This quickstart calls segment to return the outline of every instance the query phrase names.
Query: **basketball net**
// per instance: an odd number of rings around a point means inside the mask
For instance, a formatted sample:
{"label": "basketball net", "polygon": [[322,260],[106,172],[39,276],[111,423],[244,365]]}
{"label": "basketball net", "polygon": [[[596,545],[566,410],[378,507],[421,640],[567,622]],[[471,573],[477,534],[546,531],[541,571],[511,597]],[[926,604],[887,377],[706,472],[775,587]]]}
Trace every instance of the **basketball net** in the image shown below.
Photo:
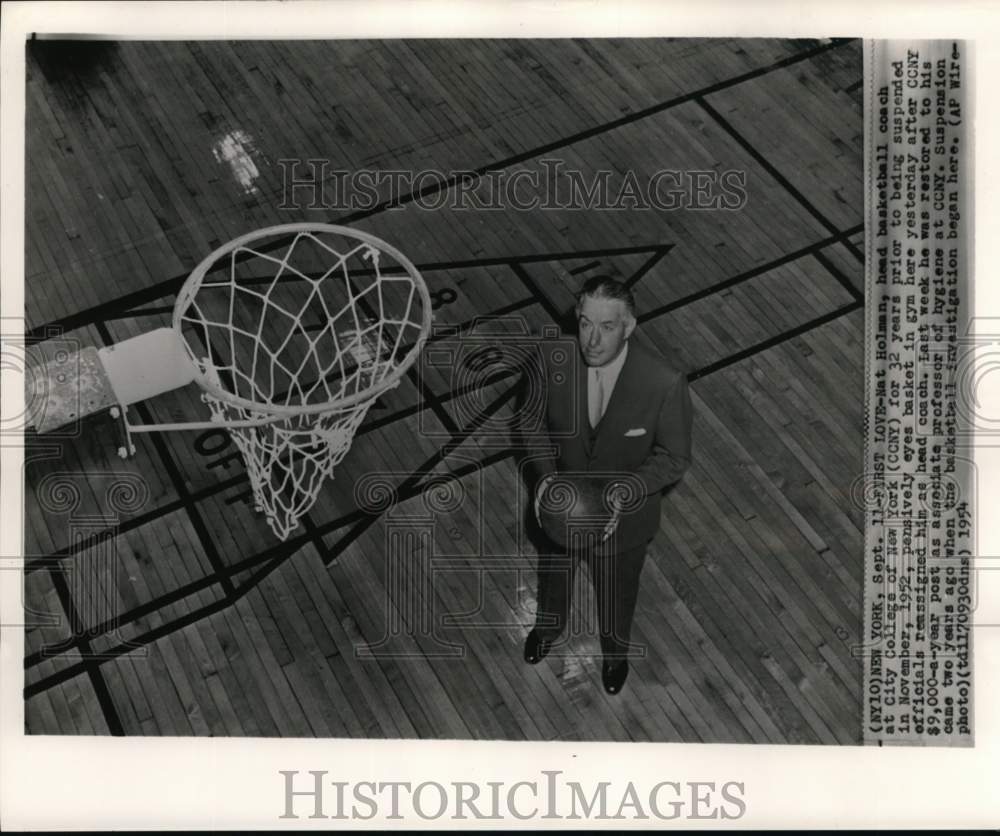
{"label": "basketball net", "polygon": [[[256,426],[229,426],[228,431],[243,456],[253,493],[255,509],[264,513],[273,532],[284,541],[298,525],[300,518],[311,509],[321,488],[348,452],[356,432],[374,399],[341,413],[316,416],[298,416]],[[217,400],[206,394],[201,397],[212,410],[213,420],[228,424],[235,421],[250,421],[268,416]]]}
{"label": "basketball net", "polygon": [[[426,288],[416,268],[397,251],[372,236],[339,227],[303,224],[265,230],[271,233],[294,231],[296,236],[282,255],[259,251],[238,240],[216,252],[213,272],[225,269],[228,276],[208,281],[203,269],[180,294],[173,321],[198,372],[203,401],[211,408],[213,422],[226,427],[244,458],[256,508],[266,514],[271,530],[284,541],[314,504],[321,489],[346,454],[359,427],[378,395],[396,386],[422,346],[430,327],[430,306]],[[308,243],[309,267],[296,265],[296,250],[305,251]],[[352,280],[349,265],[364,265],[364,280]],[[347,239],[348,247],[338,248],[329,244],[331,233]],[[390,274],[380,265],[386,253],[397,262]],[[327,254],[322,271],[316,271],[316,253]],[[254,275],[253,283],[244,279],[249,264]],[[262,265],[272,277],[259,275]],[[209,294],[223,295],[211,301]]]}

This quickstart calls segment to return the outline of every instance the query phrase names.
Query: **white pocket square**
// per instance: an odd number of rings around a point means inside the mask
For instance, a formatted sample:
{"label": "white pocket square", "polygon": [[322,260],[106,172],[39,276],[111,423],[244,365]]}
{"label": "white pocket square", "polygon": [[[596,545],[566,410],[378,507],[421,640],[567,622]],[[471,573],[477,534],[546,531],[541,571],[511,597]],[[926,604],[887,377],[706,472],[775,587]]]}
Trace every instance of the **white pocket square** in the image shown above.
{"label": "white pocket square", "polygon": [[642,436],[646,434],[646,428],[636,428],[630,429],[625,432],[625,437],[638,437]]}

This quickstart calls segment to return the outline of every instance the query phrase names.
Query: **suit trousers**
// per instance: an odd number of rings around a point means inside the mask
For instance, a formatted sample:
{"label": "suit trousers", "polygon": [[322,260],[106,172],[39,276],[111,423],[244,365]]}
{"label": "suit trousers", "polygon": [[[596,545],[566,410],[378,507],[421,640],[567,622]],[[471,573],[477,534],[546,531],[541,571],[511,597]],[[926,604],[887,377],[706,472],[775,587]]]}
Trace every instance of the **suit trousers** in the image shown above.
{"label": "suit trousers", "polygon": [[572,589],[577,566],[582,562],[588,565],[597,603],[601,647],[604,657],[623,659],[627,654],[641,571],[644,564],[648,543],[638,547],[612,554],[595,554],[593,550],[563,552],[555,555],[539,555],[537,608],[535,629],[542,640],[553,641],[561,635],[568,623]]}

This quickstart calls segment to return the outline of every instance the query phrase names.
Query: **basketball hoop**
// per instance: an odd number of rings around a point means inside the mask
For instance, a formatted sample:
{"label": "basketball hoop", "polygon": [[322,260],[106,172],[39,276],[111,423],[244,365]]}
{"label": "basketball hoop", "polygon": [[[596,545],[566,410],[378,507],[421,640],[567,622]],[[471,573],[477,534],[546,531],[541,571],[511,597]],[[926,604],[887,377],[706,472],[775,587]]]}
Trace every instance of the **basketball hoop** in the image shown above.
{"label": "basketball hoop", "polygon": [[[217,249],[197,266],[180,291],[173,313],[173,331],[178,335],[213,418],[209,426],[225,426],[244,457],[257,509],[264,512],[275,535],[285,540],[347,452],[361,422],[378,396],[396,386],[418,355],[431,329],[430,295],[418,270],[402,253],[374,236],[341,226],[305,223],[270,227],[240,237]],[[193,425],[159,425],[156,429],[189,428]],[[149,431],[155,427],[141,424],[131,431]]]}
{"label": "basketball hoop", "polygon": [[[241,236],[215,250],[196,267],[180,290],[173,311],[172,324],[106,347],[57,352],[28,380],[28,402],[42,404],[31,424],[44,434],[93,413],[109,410],[124,429],[123,458],[135,453],[132,433],[226,428],[244,458],[255,501],[279,539],[287,539],[345,455],[370,407],[381,394],[396,386],[418,356],[430,333],[433,312],[429,292],[417,268],[398,250],[374,236],[342,226],[314,223],[272,226]],[[212,420],[133,425],[128,406],[193,383],[198,383]]]}
{"label": "basketball hoop", "polygon": [[[58,406],[35,425],[40,432],[108,406],[126,431],[122,457],[135,452],[131,433],[226,428],[243,456],[257,509],[264,512],[274,533],[283,540],[294,530],[350,447],[355,434],[376,398],[399,383],[420,352],[430,332],[432,311],[428,290],[416,267],[398,250],[369,234],[336,225],[303,223],[268,227],[245,235],[216,249],[197,266],[178,293],[171,325],[96,351],[92,365],[103,387],[99,398],[87,387],[85,411],[80,409],[83,388],[55,399]],[[193,382],[198,383],[212,420],[179,423],[131,424],[128,406]],[[56,379],[60,371],[49,363],[44,374]]]}

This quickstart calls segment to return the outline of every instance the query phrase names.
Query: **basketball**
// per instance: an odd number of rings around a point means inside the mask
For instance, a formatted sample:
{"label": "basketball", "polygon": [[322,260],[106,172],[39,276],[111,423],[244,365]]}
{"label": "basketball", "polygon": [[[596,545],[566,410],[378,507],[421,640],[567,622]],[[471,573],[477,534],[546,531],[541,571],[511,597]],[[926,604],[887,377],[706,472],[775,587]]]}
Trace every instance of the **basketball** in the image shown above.
{"label": "basketball", "polygon": [[607,476],[593,476],[588,474],[562,473],[553,477],[543,486],[538,501],[538,521],[547,537],[560,546],[592,544],[601,542],[605,527],[611,518],[612,512],[610,502],[606,495],[611,483]]}

